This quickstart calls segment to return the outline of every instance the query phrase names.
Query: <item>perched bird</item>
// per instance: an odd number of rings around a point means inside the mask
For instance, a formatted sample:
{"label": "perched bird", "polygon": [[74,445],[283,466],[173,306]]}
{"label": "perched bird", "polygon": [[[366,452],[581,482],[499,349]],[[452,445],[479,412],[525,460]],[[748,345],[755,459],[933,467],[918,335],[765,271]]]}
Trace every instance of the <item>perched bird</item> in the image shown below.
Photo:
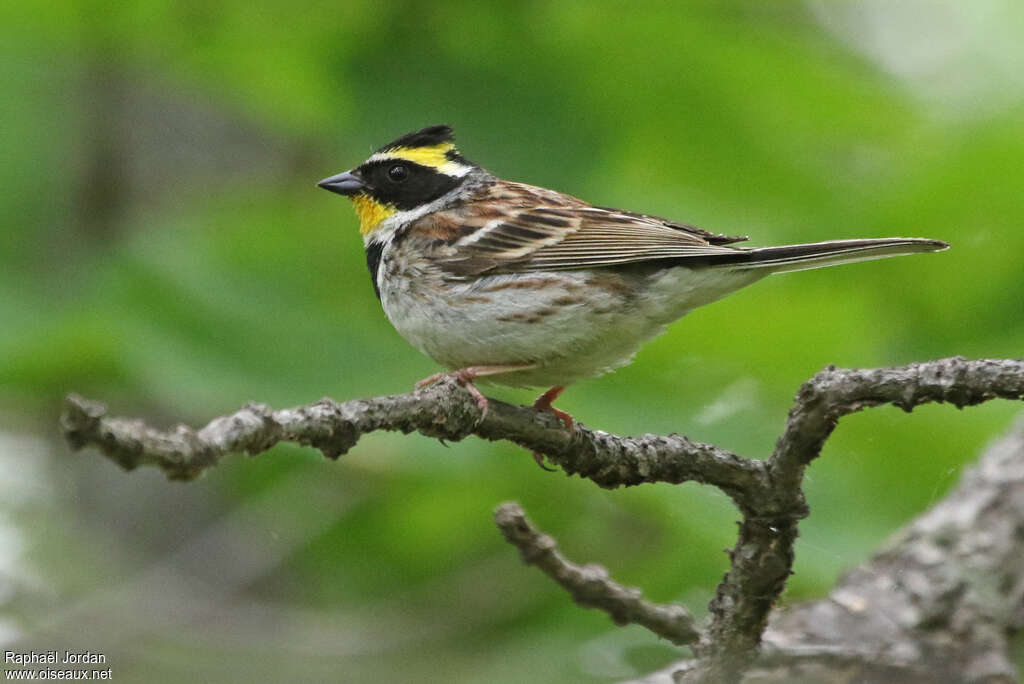
{"label": "perched bird", "polygon": [[[441,125],[409,133],[384,146],[354,169],[319,181],[319,187],[349,197],[358,216],[373,287],[390,322],[413,346],[446,368],[474,395],[484,412],[488,402],[472,383],[477,377],[505,385],[551,387],[535,403],[538,408],[554,411],[571,430],[572,418],[550,405],[567,384],[598,375],[628,363],[641,345],[688,312],[772,274],[944,249],[945,241],[917,238],[856,239],[749,249],[732,245],[747,238],[721,235],[651,215],[591,205],[581,199],[539,187],[503,180],[463,157],[456,148],[451,127]],[[434,382],[443,373],[420,382]]]}

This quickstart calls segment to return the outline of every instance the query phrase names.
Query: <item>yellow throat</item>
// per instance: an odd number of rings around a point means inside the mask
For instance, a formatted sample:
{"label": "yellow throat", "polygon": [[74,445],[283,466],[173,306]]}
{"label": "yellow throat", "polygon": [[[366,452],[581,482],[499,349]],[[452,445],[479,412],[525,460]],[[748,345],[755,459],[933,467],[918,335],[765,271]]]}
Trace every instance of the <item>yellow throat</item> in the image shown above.
{"label": "yellow throat", "polygon": [[373,232],[381,222],[396,213],[396,208],[391,205],[381,204],[369,196],[361,193],[350,197],[360,223],[360,231],[364,236]]}

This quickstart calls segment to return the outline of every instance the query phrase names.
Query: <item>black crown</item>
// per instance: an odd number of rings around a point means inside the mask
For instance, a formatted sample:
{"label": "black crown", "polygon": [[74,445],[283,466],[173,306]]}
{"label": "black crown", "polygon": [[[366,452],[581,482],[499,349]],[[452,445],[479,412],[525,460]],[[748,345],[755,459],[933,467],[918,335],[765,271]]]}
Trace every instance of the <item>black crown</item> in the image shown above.
{"label": "black crown", "polygon": [[382,152],[401,147],[411,148],[430,147],[446,143],[454,143],[454,135],[451,125],[435,125],[406,134],[382,147],[378,152]]}

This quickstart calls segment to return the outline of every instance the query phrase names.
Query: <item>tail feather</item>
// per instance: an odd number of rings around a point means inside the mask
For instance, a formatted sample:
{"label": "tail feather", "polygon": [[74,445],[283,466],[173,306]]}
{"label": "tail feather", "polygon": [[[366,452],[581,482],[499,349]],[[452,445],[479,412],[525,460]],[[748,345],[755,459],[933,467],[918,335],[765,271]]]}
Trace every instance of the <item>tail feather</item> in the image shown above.
{"label": "tail feather", "polygon": [[948,244],[939,240],[919,238],[881,238],[877,239],[856,239],[748,249],[739,254],[715,261],[735,269],[767,269],[772,273],[778,273],[818,268],[861,261],[928,252],[940,251],[949,248]]}

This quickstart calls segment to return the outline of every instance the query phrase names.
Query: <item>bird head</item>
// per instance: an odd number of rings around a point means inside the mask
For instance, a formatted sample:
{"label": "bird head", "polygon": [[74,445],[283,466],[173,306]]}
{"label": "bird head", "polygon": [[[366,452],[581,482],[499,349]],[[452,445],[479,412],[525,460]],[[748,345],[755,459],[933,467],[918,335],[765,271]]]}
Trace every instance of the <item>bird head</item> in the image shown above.
{"label": "bird head", "polygon": [[452,127],[438,124],[405,135],[382,147],[361,164],[353,169],[324,179],[318,183],[319,187],[349,197],[353,204],[360,222],[360,230],[365,237],[373,234],[383,222],[401,212],[410,212],[426,206],[459,186],[476,166],[461,156],[455,147]]}

